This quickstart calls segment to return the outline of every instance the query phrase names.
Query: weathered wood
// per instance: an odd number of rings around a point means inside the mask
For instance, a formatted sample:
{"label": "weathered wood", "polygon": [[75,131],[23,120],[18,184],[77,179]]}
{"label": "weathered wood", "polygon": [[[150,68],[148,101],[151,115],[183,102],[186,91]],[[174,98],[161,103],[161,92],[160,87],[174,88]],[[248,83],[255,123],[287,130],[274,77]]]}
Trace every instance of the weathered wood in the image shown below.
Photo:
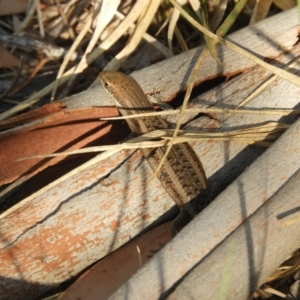
{"label": "weathered wood", "polygon": [[[1,236],[0,265],[1,282],[0,299],[29,299],[73,276],[94,262],[117,248],[150,224],[174,205],[156,179],[151,181],[151,170],[139,152],[126,151],[117,154],[106,160],[91,166],[63,182],[54,183],[42,192],[37,192],[3,214],[0,219]],[[292,10],[236,33],[229,38],[238,41],[244,47],[262,56],[282,59],[282,51],[299,53],[299,49],[293,46],[297,40],[297,10]],[[219,191],[234,179],[263,151],[259,148],[229,143],[204,142],[192,144],[200,157],[210,180],[216,182]],[[219,52],[223,56],[225,64],[223,69],[207,57],[197,79],[198,83],[221,74],[225,76],[246,72],[222,86],[230,91],[224,99],[225,91],[218,88],[204,95],[210,105],[227,99],[228,103],[237,104],[243,95],[252,92],[251,76],[256,73],[261,81],[269,75],[260,69],[245,71],[254,65],[247,60],[237,58],[236,54],[220,47]],[[136,73],[135,76],[147,92],[159,91],[164,99],[170,99],[184,88],[188,75],[199,52],[199,48]],[[267,91],[250,104],[258,108],[262,100],[266,107],[294,107],[298,102],[296,96],[300,90],[281,80],[277,80]],[[195,121],[188,125],[197,128],[207,125],[214,129],[225,126],[241,126],[245,124],[253,124],[254,120],[241,116],[231,116],[227,121],[214,120],[207,118]],[[73,98],[75,106],[90,104],[106,97],[99,87]],[[220,212],[226,215],[227,209],[218,201],[218,211],[213,221],[217,219]],[[173,278],[166,280],[165,288],[171,286],[178,275],[175,271]],[[191,267],[194,261],[183,267],[177,266],[182,271],[181,275]],[[261,122],[267,118],[257,117],[256,122]],[[277,120],[281,116],[273,117],[268,119]],[[238,101],[229,99],[230,95]],[[65,102],[71,107],[70,101]]]}
{"label": "weathered wood", "polygon": [[[226,280],[226,288],[223,293],[227,295],[226,299],[249,299],[260,286],[265,283],[267,278],[276,271],[279,266],[299,247],[299,240],[300,236],[299,225],[299,221],[290,224],[284,222],[289,216],[296,219],[295,212],[299,210],[300,176],[299,165],[297,165],[298,171],[290,177],[274,195],[265,203],[243,224],[230,236],[225,240],[190,274],[168,299],[186,299],[189,297],[196,299],[217,299],[221,292],[222,285]],[[240,211],[242,215],[243,198],[244,194],[240,194]],[[298,154],[294,153],[290,161],[298,160],[299,154],[298,150]],[[298,126],[297,137],[299,133],[299,123]],[[276,174],[280,177],[283,174]],[[202,282],[196,285],[195,282]],[[291,134],[288,138],[292,138]],[[247,191],[245,195],[247,198]],[[226,274],[226,267],[228,271]]]}
{"label": "weathered wood", "polygon": [[100,261],[90,268],[73,284],[59,296],[58,300],[83,299],[93,300],[108,299],[111,294],[116,291],[118,287],[131,277],[132,274],[136,272],[152,258],[154,254],[160,250],[164,245],[172,239],[171,233],[172,225],[171,227],[172,221],[163,224],[133,239]]}
{"label": "weathered wood", "polygon": [[[221,289],[226,281],[225,299],[248,299],[251,295],[276,269],[295,250],[299,247],[299,221],[288,226],[285,222],[288,216],[291,217],[299,210],[300,144],[299,140],[300,122],[299,119],[283,136],[262,155],[201,213],[176,236],[160,253],[125,284],[109,299],[139,299],[146,294],[148,299],[158,299],[178,282],[183,276],[187,275],[185,279],[167,299],[217,299],[220,295]],[[189,275],[186,273],[196,266]]]}

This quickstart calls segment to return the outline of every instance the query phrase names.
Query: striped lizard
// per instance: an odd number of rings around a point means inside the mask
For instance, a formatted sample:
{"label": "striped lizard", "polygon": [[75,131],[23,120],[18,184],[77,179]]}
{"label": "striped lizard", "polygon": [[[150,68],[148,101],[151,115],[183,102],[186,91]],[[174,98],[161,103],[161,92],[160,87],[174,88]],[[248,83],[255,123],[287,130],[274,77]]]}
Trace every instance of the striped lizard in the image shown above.
{"label": "striped lizard", "polygon": [[[163,165],[157,176],[165,190],[182,211],[173,223],[172,230],[173,234],[177,233],[183,222],[185,223],[189,220],[194,217],[195,213],[190,201],[200,196],[200,209],[207,205],[207,199],[205,192],[207,185],[205,172],[197,155],[189,144],[187,142],[179,144],[174,144]],[[112,71],[102,71],[99,75],[100,81],[103,87],[114,100],[121,114],[124,116],[154,111],[153,106],[137,82],[120,72]],[[158,129],[165,129],[169,127],[167,122],[159,116],[152,116],[150,117],[145,117],[126,119],[131,131],[139,135],[151,131]],[[159,163],[165,152],[166,147],[161,147],[150,149],[141,149],[144,156],[153,170],[155,171]]]}

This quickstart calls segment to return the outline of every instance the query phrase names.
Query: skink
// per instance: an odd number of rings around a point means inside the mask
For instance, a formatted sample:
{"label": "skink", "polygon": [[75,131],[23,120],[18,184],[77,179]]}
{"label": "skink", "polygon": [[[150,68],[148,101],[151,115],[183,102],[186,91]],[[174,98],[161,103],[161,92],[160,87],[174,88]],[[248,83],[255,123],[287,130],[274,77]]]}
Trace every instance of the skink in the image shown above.
{"label": "skink", "polygon": [[[204,193],[207,187],[206,176],[202,165],[197,155],[188,143],[174,144],[157,176],[163,187],[172,199],[181,209],[181,213],[173,223],[173,234],[176,234],[181,226],[189,220],[194,217],[194,208],[191,207],[190,201],[194,199],[200,195],[200,211],[207,203],[207,198]],[[103,87],[115,101],[120,113],[124,116],[154,111],[153,106],[137,82],[120,72],[112,71],[104,71],[99,74],[100,81]],[[158,129],[164,129],[169,127],[166,121],[157,115],[152,117],[143,117],[126,120],[131,130],[139,135],[151,131]],[[141,149],[144,156],[153,170],[155,170],[164,154],[166,147],[149,149]]]}

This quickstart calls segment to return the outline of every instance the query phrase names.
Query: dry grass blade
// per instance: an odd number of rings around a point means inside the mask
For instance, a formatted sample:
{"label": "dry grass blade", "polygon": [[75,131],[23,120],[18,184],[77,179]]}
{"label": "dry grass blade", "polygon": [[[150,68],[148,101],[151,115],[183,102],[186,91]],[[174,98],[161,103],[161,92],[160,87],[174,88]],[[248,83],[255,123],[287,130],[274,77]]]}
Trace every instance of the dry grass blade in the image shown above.
{"label": "dry grass blade", "polygon": [[207,35],[217,42],[227,47],[245,57],[253,61],[259,65],[275,74],[280,77],[287,80],[291,83],[300,88],[300,79],[298,76],[284,70],[280,68],[265,62],[249,52],[245,50],[233,43],[214,34],[202,26],[187,14],[174,0],[169,0],[181,13],[184,18],[194,26],[206,35]]}
{"label": "dry grass blade", "polygon": [[270,9],[273,0],[259,0],[261,1],[257,1],[253,10],[253,13],[251,17],[250,24],[252,24],[256,22],[265,19]]}
{"label": "dry grass blade", "polygon": [[[128,142],[117,145],[110,145],[91,147],[77,150],[51,154],[41,155],[36,155],[20,159],[19,160],[38,158],[42,158],[62,156],[86,153],[105,151],[107,150],[111,151],[115,150],[116,152],[127,149],[154,148],[164,146],[167,140],[174,144],[183,143],[183,142],[207,140],[212,141],[231,141],[251,144],[262,141],[267,138],[275,139],[290,126],[274,122],[270,122],[263,125],[251,127],[243,129],[229,131],[225,132],[207,133],[201,133],[185,130],[181,130],[178,132],[178,136],[174,137],[174,129],[165,129],[152,131],[130,140]],[[153,139],[162,139],[157,141],[153,141]]]}
{"label": "dry grass blade", "polygon": [[[153,46],[167,58],[170,57],[169,49],[166,47],[160,42],[155,38],[146,32],[145,32],[143,36],[143,39],[148,42]],[[122,20],[124,20],[125,16],[118,12],[116,12],[116,16],[117,16]],[[130,28],[135,28],[135,24],[131,24]]]}
{"label": "dry grass blade", "polygon": [[[224,17],[227,6],[229,1],[227,0],[217,0],[215,1],[209,2],[209,11],[213,11],[213,14],[210,16],[209,21],[209,26],[212,31],[215,32],[216,28],[217,29],[221,22]],[[219,35],[218,32],[217,35]]]}
{"label": "dry grass blade", "polygon": [[[234,109],[216,108],[189,108],[185,109],[184,114],[197,112],[200,113],[205,113],[236,114],[243,114],[266,115],[279,115],[283,116],[290,115],[300,115],[300,110],[286,109],[274,109],[268,110],[270,109],[254,110],[247,109],[239,110]],[[125,116],[113,117],[99,118],[104,121],[110,120],[114,120],[127,119],[143,117],[155,116],[159,116],[174,115],[179,113],[181,111],[178,109],[176,110],[159,111],[153,112],[136,114]]]}
{"label": "dry grass blade", "polygon": [[51,97],[51,101],[53,101],[55,96],[56,91],[59,83],[61,81],[62,75],[66,68],[74,52],[80,44],[83,39],[90,28],[93,20],[92,18],[93,17],[89,18],[87,23],[86,23],[84,27],[79,34],[69,50],[63,61],[59,70],[57,74],[56,80],[54,83],[54,85]]}
{"label": "dry grass blade", "polygon": [[[233,50],[253,60],[258,63],[259,60],[260,62],[259,64],[270,70],[270,69],[277,75],[282,77],[286,79],[289,78],[295,84],[300,87],[300,81],[298,77],[279,68],[270,65],[260,60],[255,56],[237,46],[230,42],[229,42],[214,34],[190,17],[180,6],[180,5],[173,0],[170,1],[192,25],[199,29],[199,30],[205,34],[205,38],[209,39],[208,38],[220,43],[226,45]],[[174,137],[176,136],[180,126],[182,118],[188,102],[196,75],[201,64],[204,56],[206,52],[207,47],[202,53],[194,67],[188,84],[187,89],[183,103],[174,133]],[[157,175],[165,160],[168,155],[170,150],[172,146],[172,142],[169,143],[164,155],[159,164],[155,172],[155,176]],[[213,56],[213,50],[210,46],[210,51]]]}
{"label": "dry grass blade", "polygon": [[172,51],[172,42],[174,33],[176,26],[176,24],[180,16],[180,12],[175,8],[174,7],[170,17],[170,20],[168,28],[167,36],[169,48],[170,53],[173,54]]}
{"label": "dry grass blade", "polygon": [[72,151],[69,151],[51,154],[39,155],[34,155],[32,156],[19,159],[18,161],[27,160],[25,159],[42,158],[52,157],[63,156],[87,153],[106,151],[113,150],[119,151],[127,149],[128,149],[150,148],[163,146],[165,142],[163,141],[159,141],[153,142],[143,141],[145,142],[137,143],[139,142],[133,143],[129,143],[129,142],[117,145],[98,146],[85,148]]}
{"label": "dry grass blade", "polygon": [[[205,48],[203,52],[201,54],[195,65],[195,66],[192,71],[191,77],[190,77],[185,95],[182,107],[181,107],[177,123],[176,122],[176,127],[173,134],[173,137],[176,137],[180,128],[185,110],[193,88],[193,84],[195,80],[199,68],[207,52],[207,48]],[[163,156],[154,173],[154,176],[158,176],[157,175],[162,166],[172,147],[173,143],[172,140],[167,146],[167,148]]]}
{"label": "dry grass blade", "polygon": [[179,44],[183,52],[184,51],[188,51],[189,49],[189,48],[184,38],[184,37],[178,27],[176,25],[175,30],[175,34],[177,38]]}
{"label": "dry grass blade", "polygon": [[[245,105],[253,99],[258,95],[265,89],[273,82],[277,79],[278,76],[274,75],[267,80],[258,88],[241,103],[234,109],[238,109]],[[299,56],[298,56],[291,61],[285,65],[283,69],[286,70],[298,64],[299,62]]]}
{"label": "dry grass blade", "polygon": [[[208,50],[213,58],[220,64],[221,64],[216,51],[215,45],[215,41],[210,36],[205,34],[204,38],[206,42],[206,46],[201,54],[198,59],[191,73],[190,77],[188,81],[187,88],[185,95],[176,126],[173,137],[176,136],[181,125],[185,109],[186,109],[194,84],[196,76],[198,72],[204,58]],[[202,20],[203,26],[196,22],[190,22],[192,25],[197,24],[202,28],[203,28],[208,32],[210,32],[208,24],[207,15],[208,15],[206,5],[203,5],[201,10]],[[154,175],[157,176],[158,173],[170,151],[172,147],[172,142],[168,144],[168,145],[163,157],[158,165]],[[222,31],[219,32],[220,35],[226,33],[231,23],[229,22],[227,17],[225,21],[229,24],[221,25]],[[240,12],[242,6],[244,5],[244,1],[240,1],[236,6],[234,10],[236,13]],[[182,9],[177,2],[175,6],[175,1],[171,0],[171,2],[174,6],[176,10],[176,8],[182,13],[183,9]],[[236,15],[230,16],[229,20],[234,20],[236,17]],[[192,18],[186,14],[191,20]],[[227,26],[227,30],[223,29]]]}
{"label": "dry grass blade", "polygon": [[40,36],[44,38],[45,37],[44,24],[43,26],[42,15],[40,5],[40,1],[38,0],[34,0],[36,3],[36,7],[38,22],[39,26]]}
{"label": "dry grass blade", "polygon": [[88,65],[87,57],[89,53],[91,53],[95,46],[99,38],[103,31],[106,27],[111,21],[115,14],[120,3],[120,0],[104,0],[101,4],[101,10],[100,7],[100,3],[97,2],[97,4],[94,10],[98,11],[96,19],[96,28],[94,29],[92,37],[89,43],[81,60],[77,66],[75,71],[73,75],[70,79],[68,83],[64,92],[59,97],[65,97],[74,81],[76,76],[84,71],[84,70]]}
{"label": "dry grass blade", "polygon": [[59,14],[61,18],[62,21],[67,28],[68,26],[68,32],[71,39],[74,40],[75,38],[75,34],[72,28],[69,23],[65,12],[62,8],[60,2],[60,0],[55,0],[55,3],[59,12]]}
{"label": "dry grass blade", "polygon": [[30,1],[30,6],[26,14],[26,16],[22,23],[19,27],[14,33],[14,35],[17,35],[25,29],[31,21],[35,12],[36,8],[36,1]]}
{"label": "dry grass blade", "polygon": [[87,57],[88,63],[90,63],[93,61],[111,47],[124,33],[128,30],[141,14],[144,10],[147,4],[147,2],[142,0],[138,0],[135,4],[131,9],[130,11],[119,25],[95,50]]}
{"label": "dry grass blade", "polygon": [[[209,51],[211,56],[217,61],[220,66],[222,65],[222,64],[217,54],[216,48],[215,46],[216,44],[213,39],[211,39],[208,35],[204,35],[204,38],[206,46]],[[202,1],[202,4],[200,12],[201,16],[201,25],[209,31],[210,31],[210,29],[208,23],[208,12],[207,8],[206,1]],[[191,81],[192,85],[194,83],[194,79],[192,83]],[[198,69],[200,66],[197,68]],[[197,71],[199,70],[194,70]]]}
{"label": "dry grass blade", "polygon": [[[295,264],[291,265],[287,265],[279,267],[266,281],[267,282],[269,282],[281,279],[293,275],[299,271],[300,269],[300,261],[299,261]],[[299,257],[298,258],[299,260]]]}
{"label": "dry grass blade", "polygon": [[283,299],[291,300],[294,299],[289,297],[284,293],[279,291],[273,288],[266,286],[265,288],[264,286],[264,291],[265,291],[279,297]]}
{"label": "dry grass blade", "polygon": [[[115,31],[111,34],[101,43],[98,46],[93,52],[88,55],[87,60],[88,64],[90,64],[98,58],[102,54],[108,49],[125,33],[132,24],[138,17],[145,6],[146,2],[142,0],[138,0],[132,8],[128,14]],[[71,75],[75,72],[76,67],[74,66],[67,71],[60,79],[53,82],[44,88],[37,92],[33,94],[27,99],[7,112],[11,116],[23,110],[37,102],[43,97],[51,93],[53,89],[56,85],[60,86],[69,80]],[[0,121],[5,119],[0,116]]]}
{"label": "dry grass blade", "polygon": [[154,16],[157,11],[160,4],[160,0],[152,0],[151,2],[150,0],[148,7],[144,11],[145,15],[143,17],[137,25],[133,34],[129,42],[124,49],[120,52],[108,63],[104,69],[105,70],[115,70],[119,69],[119,68],[123,62],[136,48],[142,39],[144,34],[148,28]]}
{"label": "dry grass blade", "polygon": [[[87,63],[90,64],[96,59],[106,50],[121,37],[124,33],[132,24],[141,13],[145,6],[145,1],[140,0],[136,2],[136,3],[125,18],[121,23],[118,28],[91,53],[87,56]],[[21,111],[39,101],[40,98],[45,96],[50,93],[53,89],[61,85],[70,79],[70,77],[75,71],[76,67],[73,67],[65,73],[60,79],[50,84],[38,92],[37,92],[32,95],[26,100],[7,112],[7,115],[4,117],[0,116],[0,120],[4,120],[7,116],[11,116]],[[90,26],[85,26],[88,28]],[[81,35],[84,36],[84,34]]]}

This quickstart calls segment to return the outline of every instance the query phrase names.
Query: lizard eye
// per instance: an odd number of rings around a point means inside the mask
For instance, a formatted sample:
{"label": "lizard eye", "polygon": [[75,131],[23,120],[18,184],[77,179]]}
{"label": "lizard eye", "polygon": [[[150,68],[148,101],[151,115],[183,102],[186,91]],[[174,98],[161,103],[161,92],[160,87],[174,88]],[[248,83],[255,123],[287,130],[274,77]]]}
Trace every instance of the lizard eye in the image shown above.
{"label": "lizard eye", "polygon": [[106,81],[102,80],[102,84],[104,88],[108,88],[109,86],[109,85]]}

